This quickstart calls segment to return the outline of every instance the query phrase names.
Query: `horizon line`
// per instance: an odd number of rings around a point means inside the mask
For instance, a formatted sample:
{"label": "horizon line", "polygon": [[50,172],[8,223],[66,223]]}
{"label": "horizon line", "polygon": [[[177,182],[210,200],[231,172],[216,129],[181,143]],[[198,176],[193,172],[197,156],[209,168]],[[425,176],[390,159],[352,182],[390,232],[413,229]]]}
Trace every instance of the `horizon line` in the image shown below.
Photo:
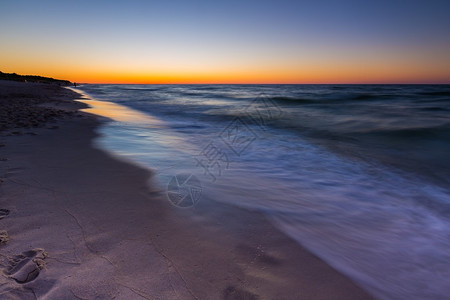
{"label": "horizon line", "polygon": [[76,83],[77,85],[90,84],[103,84],[126,85],[450,85],[450,82],[410,82],[402,83],[398,82],[390,83],[377,82],[367,83],[332,83],[334,82],[328,83],[251,83],[211,83],[213,82],[207,83],[142,83],[134,82],[136,83],[116,82],[80,82],[72,81],[72,83]]}

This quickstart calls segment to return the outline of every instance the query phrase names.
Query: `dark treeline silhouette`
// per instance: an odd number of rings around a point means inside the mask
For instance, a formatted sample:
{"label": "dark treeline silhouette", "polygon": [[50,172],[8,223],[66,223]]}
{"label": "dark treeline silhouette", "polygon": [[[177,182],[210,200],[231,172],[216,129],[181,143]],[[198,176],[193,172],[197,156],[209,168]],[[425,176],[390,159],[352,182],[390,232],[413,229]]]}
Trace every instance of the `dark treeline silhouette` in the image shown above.
{"label": "dark treeline silhouette", "polygon": [[33,82],[48,83],[62,85],[72,85],[71,81],[65,80],[60,80],[52,78],[39,76],[31,75],[19,75],[15,73],[4,73],[0,71],[0,80],[7,80],[25,82]]}

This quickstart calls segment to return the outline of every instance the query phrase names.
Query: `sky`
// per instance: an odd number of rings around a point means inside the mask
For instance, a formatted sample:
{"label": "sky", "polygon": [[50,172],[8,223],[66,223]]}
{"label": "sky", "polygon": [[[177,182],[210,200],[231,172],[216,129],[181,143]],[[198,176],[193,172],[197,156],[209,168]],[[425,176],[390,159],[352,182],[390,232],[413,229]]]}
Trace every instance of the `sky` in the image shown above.
{"label": "sky", "polygon": [[432,0],[390,0],[366,1],[362,0],[270,1],[210,1],[136,1],[46,1],[0,0],[0,72],[48,76],[77,82],[98,83],[334,83],[450,83],[450,1]]}

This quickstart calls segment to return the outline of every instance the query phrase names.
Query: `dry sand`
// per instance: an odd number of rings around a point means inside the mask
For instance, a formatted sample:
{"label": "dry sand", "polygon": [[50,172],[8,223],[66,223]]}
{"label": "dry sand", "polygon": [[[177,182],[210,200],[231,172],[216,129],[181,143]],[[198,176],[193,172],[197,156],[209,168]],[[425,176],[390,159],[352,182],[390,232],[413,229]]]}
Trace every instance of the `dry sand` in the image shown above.
{"label": "dry sand", "polygon": [[265,299],[372,299],[362,289],[273,227],[262,214],[220,204],[205,198],[193,209],[182,210],[172,206],[151,182],[151,172],[116,160],[107,154],[90,146],[100,120],[76,110],[82,105],[73,101],[74,92],[51,85],[0,82],[0,113],[2,129],[0,137],[0,177],[3,181],[0,187],[0,299]]}

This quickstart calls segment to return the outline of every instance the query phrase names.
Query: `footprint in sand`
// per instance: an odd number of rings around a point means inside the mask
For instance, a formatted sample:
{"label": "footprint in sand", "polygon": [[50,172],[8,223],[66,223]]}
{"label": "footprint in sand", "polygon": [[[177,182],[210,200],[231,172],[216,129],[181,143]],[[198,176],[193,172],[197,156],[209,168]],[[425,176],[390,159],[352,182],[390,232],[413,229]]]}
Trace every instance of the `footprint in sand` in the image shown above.
{"label": "footprint in sand", "polygon": [[233,286],[229,286],[225,289],[224,294],[224,300],[258,300],[259,298],[258,296],[248,291]]}
{"label": "footprint in sand", "polygon": [[9,236],[7,231],[5,230],[0,230],[0,245],[3,244],[7,243],[9,240]]}
{"label": "footprint in sand", "polygon": [[30,282],[37,278],[41,270],[45,265],[44,259],[47,257],[47,253],[42,249],[36,249],[27,251],[14,257],[10,260],[9,267],[3,272],[10,278],[14,279],[18,283],[22,284]]}
{"label": "footprint in sand", "polygon": [[9,215],[10,211],[7,209],[0,209],[0,220]]}
{"label": "footprint in sand", "polygon": [[[7,231],[5,230],[0,230],[0,244],[4,244],[8,242],[9,240],[9,236]],[[0,219],[2,219],[8,215],[10,211],[6,209],[0,209]]]}

